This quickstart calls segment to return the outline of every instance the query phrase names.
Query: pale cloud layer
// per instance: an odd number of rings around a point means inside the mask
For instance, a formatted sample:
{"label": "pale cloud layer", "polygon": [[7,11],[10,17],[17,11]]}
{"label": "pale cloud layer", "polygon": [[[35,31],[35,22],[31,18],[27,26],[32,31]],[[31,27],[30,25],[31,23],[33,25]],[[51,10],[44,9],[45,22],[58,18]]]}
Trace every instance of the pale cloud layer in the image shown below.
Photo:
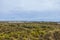
{"label": "pale cloud layer", "polygon": [[32,10],[39,11],[52,10],[60,10],[60,1],[58,0],[25,0],[24,3],[24,7],[22,7],[26,10]]}
{"label": "pale cloud layer", "polygon": [[[55,21],[60,20],[59,17],[60,19],[60,11],[59,13],[60,9],[60,0],[0,0],[0,19],[3,20],[30,20],[28,19],[33,20],[43,20],[41,21],[46,20],[48,20],[51,21],[49,20],[53,21],[54,20]],[[3,16],[4,16],[4,17],[3,18]]]}
{"label": "pale cloud layer", "polygon": [[7,11],[11,11],[15,10],[22,11],[20,10],[25,11],[39,11],[52,10],[60,10],[60,0],[0,0],[2,1],[1,6],[2,4],[2,9],[6,12]]}

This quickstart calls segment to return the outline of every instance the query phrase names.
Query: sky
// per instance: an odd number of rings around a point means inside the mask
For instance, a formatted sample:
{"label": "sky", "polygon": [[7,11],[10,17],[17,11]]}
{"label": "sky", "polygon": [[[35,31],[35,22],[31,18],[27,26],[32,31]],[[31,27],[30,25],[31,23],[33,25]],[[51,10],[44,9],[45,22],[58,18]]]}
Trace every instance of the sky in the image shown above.
{"label": "sky", "polygon": [[16,20],[23,21],[60,21],[60,0],[0,0],[0,20],[6,20],[4,21],[9,20],[7,21],[11,20],[15,20],[18,21]]}

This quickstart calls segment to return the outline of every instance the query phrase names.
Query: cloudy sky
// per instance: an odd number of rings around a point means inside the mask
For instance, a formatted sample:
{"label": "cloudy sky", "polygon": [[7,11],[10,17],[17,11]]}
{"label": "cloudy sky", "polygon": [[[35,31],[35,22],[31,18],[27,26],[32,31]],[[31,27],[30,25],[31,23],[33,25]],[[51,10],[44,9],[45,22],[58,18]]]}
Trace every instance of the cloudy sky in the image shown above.
{"label": "cloudy sky", "polygon": [[0,0],[0,20],[17,20],[30,21],[60,21],[60,0]]}

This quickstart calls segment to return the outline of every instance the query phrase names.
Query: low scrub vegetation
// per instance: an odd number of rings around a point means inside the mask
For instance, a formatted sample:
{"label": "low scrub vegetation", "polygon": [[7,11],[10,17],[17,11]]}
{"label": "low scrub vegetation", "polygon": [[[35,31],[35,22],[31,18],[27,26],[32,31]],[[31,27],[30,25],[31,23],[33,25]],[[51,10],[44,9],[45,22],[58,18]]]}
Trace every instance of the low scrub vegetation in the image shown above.
{"label": "low scrub vegetation", "polygon": [[1,21],[0,26],[0,40],[60,40],[60,24],[49,22],[51,23],[6,23],[8,22],[2,23]]}

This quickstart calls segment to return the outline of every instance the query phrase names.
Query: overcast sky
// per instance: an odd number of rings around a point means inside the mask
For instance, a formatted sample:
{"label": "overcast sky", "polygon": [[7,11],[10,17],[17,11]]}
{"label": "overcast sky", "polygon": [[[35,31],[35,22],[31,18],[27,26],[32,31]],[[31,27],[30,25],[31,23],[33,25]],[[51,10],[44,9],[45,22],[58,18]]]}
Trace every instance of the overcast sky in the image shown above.
{"label": "overcast sky", "polygon": [[21,20],[26,21],[24,20],[29,21],[60,21],[60,0],[0,0],[0,20]]}

